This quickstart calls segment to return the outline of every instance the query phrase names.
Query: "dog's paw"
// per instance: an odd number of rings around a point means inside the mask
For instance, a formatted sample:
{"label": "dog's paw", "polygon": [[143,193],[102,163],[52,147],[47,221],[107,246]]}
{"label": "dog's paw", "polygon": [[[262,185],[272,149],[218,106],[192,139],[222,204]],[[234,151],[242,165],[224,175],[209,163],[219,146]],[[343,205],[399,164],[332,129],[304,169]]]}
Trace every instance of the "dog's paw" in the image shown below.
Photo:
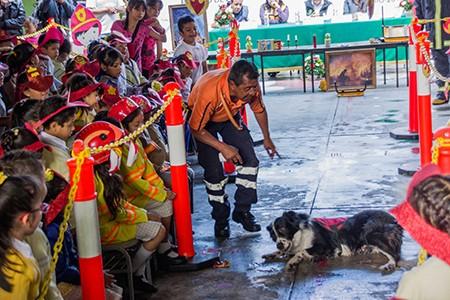
{"label": "dog's paw", "polygon": [[296,257],[292,257],[287,263],[285,267],[285,269],[287,272],[291,272],[295,271],[297,266],[298,266],[301,261],[302,260]]}
{"label": "dog's paw", "polygon": [[391,262],[389,262],[379,267],[379,269],[383,271],[384,272],[391,272],[395,270],[396,268],[396,264]]}
{"label": "dog's paw", "polygon": [[288,272],[293,272],[295,271],[297,266],[298,266],[298,263],[290,263],[288,262],[285,267],[285,271]]}
{"label": "dog's paw", "polygon": [[274,260],[278,258],[279,258],[279,254],[278,256],[277,253],[269,253],[271,254],[266,254],[261,257],[265,260]]}

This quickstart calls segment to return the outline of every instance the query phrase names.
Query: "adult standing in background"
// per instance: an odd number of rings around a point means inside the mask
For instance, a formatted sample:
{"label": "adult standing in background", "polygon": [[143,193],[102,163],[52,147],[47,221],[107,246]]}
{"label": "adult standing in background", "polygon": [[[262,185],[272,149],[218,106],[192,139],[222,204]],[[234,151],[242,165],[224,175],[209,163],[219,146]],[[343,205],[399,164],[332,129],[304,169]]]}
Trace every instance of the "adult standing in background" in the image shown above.
{"label": "adult standing in background", "polygon": [[228,2],[228,6],[231,8],[235,19],[239,22],[247,22],[248,20],[248,16],[249,12],[248,7],[249,6],[243,5],[243,0],[233,0]]}
{"label": "adult standing in background", "polygon": [[111,32],[111,27],[114,22],[120,19],[120,13],[124,13],[126,8],[125,4],[123,0],[86,0],[86,7],[90,9],[100,21],[102,25],[102,29],[101,33],[103,34]]}
{"label": "adult standing in background", "polygon": [[75,8],[74,3],[70,0],[40,0],[40,1],[34,11],[33,16],[39,20],[39,27],[41,28],[46,26],[49,18],[53,18],[55,22],[64,26],[69,27],[69,20]]}
{"label": "adult standing in background", "polygon": [[287,5],[281,0],[266,0],[266,2],[260,6],[260,17],[262,25],[274,24],[278,24],[287,23],[289,16],[289,9]]}
{"label": "adult standing in background", "polygon": [[23,5],[22,0],[0,0],[0,29],[6,30],[7,34],[15,36],[23,34],[23,25],[26,17],[25,10]]}
{"label": "adult standing in background", "polygon": [[352,14],[361,12],[363,13],[367,13],[368,6],[367,1],[368,0],[345,0],[344,5],[344,14]]}
{"label": "adult standing in background", "polygon": [[[429,39],[431,42],[431,54],[438,72],[442,75],[446,77],[450,76],[450,68],[449,57],[446,53],[450,45],[450,34],[445,31],[442,26],[445,23],[440,20],[435,21],[425,25],[425,29],[430,33]],[[442,19],[446,17],[450,17],[450,1],[446,0],[415,0],[414,4],[416,9],[416,16],[420,19]],[[446,97],[445,82],[436,79],[436,83],[438,87],[438,91],[432,101],[433,105],[440,105],[448,103],[449,99]]]}
{"label": "adult standing in background", "polygon": [[326,16],[328,15],[330,10],[332,10],[333,5],[330,1],[326,0],[307,0],[305,2],[306,16],[311,17],[317,17]]}

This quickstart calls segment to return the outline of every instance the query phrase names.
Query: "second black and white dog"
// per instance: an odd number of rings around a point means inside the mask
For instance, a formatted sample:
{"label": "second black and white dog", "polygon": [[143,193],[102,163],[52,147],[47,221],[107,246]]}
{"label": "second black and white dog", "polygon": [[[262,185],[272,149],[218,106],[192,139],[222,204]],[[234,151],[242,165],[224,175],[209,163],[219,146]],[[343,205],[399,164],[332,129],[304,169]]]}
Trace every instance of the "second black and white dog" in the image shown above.
{"label": "second black and white dog", "polygon": [[311,219],[309,215],[292,211],[285,212],[282,216],[275,219],[267,228],[278,249],[276,252],[262,256],[266,259],[289,258],[285,270],[292,271],[301,261],[310,261],[342,256],[349,256],[358,254],[380,253],[387,257],[388,262],[380,267],[381,270],[388,271],[394,270],[400,258],[403,231],[393,216],[384,211],[378,210],[366,210],[344,220],[340,223],[331,226],[324,224],[323,219]]}

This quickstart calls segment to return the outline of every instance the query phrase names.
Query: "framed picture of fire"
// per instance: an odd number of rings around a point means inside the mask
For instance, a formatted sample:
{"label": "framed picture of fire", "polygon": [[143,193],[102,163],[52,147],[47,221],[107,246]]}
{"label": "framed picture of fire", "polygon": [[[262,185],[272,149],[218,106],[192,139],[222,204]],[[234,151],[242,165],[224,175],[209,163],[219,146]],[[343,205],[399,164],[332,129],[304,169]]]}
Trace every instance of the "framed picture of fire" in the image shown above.
{"label": "framed picture of fire", "polygon": [[172,46],[174,50],[178,44],[182,39],[178,27],[178,20],[185,16],[189,16],[193,18],[196,26],[198,37],[198,42],[202,44],[205,42],[208,42],[208,32],[207,17],[206,12],[202,15],[199,16],[192,13],[185,4],[181,4],[177,5],[169,5],[168,7],[169,11],[170,29],[172,41]]}
{"label": "framed picture of fire", "polygon": [[329,90],[334,90],[336,84],[338,88],[350,89],[361,88],[367,84],[367,88],[376,88],[376,56],[374,48],[368,48],[366,49],[361,49],[337,51],[327,51],[325,54],[325,76]]}

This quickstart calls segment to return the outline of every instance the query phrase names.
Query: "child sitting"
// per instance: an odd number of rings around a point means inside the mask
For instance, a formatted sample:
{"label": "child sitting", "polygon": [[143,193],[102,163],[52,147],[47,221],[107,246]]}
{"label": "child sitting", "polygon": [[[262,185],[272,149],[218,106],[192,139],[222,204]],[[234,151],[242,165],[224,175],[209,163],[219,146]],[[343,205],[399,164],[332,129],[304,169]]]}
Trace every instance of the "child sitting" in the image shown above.
{"label": "child sitting", "polygon": [[123,58],[120,52],[116,49],[112,47],[104,47],[97,55],[97,59],[100,64],[101,70],[97,77],[98,82],[103,82],[117,89],[120,95],[126,95],[127,91],[127,85],[125,81],[119,79],[122,72]]}
{"label": "child sitting", "polygon": [[[41,193],[46,194],[43,166],[39,159],[39,154],[29,151],[39,151],[39,147],[32,147],[32,143],[26,146],[28,151],[17,150],[6,153],[4,157],[0,161],[1,168],[6,176],[23,176],[30,175],[33,180],[38,184]],[[34,257],[38,264],[41,275],[41,286],[45,278],[44,277],[50,268],[51,254],[50,245],[46,236],[40,227],[37,227],[35,231],[24,239],[30,246]],[[64,299],[56,285],[55,277],[53,272],[52,278],[49,284],[49,288],[45,299],[52,300]],[[9,148],[20,146],[19,142],[9,146]],[[25,142],[25,138],[21,138],[22,142]],[[20,134],[14,138],[19,139]]]}
{"label": "child sitting", "polygon": [[[122,176],[124,181],[124,191],[127,200],[138,207],[144,208],[148,211],[156,213],[161,217],[161,220],[168,233],[171,227],[173,211],[172,202],[176,195],[164,186],[163,180],[159,177],[152,164],[147,157],[141,142],[137,139],[128,147],[123,147],[123,153],[119,172]],[[130,133],[133,132],[143,124],[144,117],[141,109],[135,102],[128,98],[124,98],[112,106],[108,112],[108,116],[120,122],[125,130]],[[158,252],[165,255],[164,259],[170,264],[180,264],[186,261],[174,251],[173,251],[166,235],[164,241],[159,247]],[[135,156],[133,161],[130,157]],[[131,149],[137,147],[137,150]],[[136,153],[131,152],[136,150]]]}
{"label": "child sitting", "polygon": [[56,59],[52,59],[55,68],[54,72],[54,76],[60,81],[62,81],[62,76],[64,75],[66,62],[68,61],[70,53],[72,48],[70,40],[67,38],[65,38],[59,48],[59,53]]}
{"label": "child sitting", "polygon": [[44,100],[40,108],[39,114],[40,118],[40,123],[43,127],[43,130],[40,134],[41,140],[50,148],[49,150],[45,149],[43,153],[43,160],[46,167],[55,171],[64,177],[68,182],[69,178],[69,171],[66,163],[71,157],[66,142],[72,134],[76,117],[76,111],[77,107],[88,107],[88,104],[73,102],[68,103],[66,98],[58,96],[53,96]]}
{"label": "child sitting", "polygon": [[448,198],[450,191],[450,178],[442,175],[438,166],[432,164],[424,167],[414,175],[408,188],[406,200],[391,211],[396,217],[398,222],[431,256],[421,265],[403,274],[394,299],[421,300],[431,299],[436,300],[449,299],[450,291],[450,219],[450,202]]}
{"label": "child sitting", "polygon": [[[56,61],[59,55],[59,47],[64,43],[64,38],[60,30],[56,27],[51,27],[47,32],[47,33],[39,37],[39,46],[38,48],[40,52],[39,56],[40,60],[40,66],[46,74],[55,76],[55,68],[54,61]],[[55,77],[54,84],[52,91],[55,93],[61,84],[61,82]]]}
{"label": "child sitting", "polygon": [[[147,83],[146,77],[144,77],[139,69],[138,64],[132,59],[130,57],[129,51],[127,46],[131,41],[130,39],[125,37],[121,32],[113,31],[110,38],[109,43],[111,46],[116,48],[122,55],[124,60],[125,70],[125,79],[129,87],[135,87]],[[123,74],[120,75],[123,76]]]}
{"label": "child sitting", "polygon": [[191,53],[188,51],[178,56],[173,59],[178,68],[180,72],[181,77],[184,82],[184,87],[180,90],[183,98],[183,102],[187,103],[189,95],[191,90],[192,84],[192,80],[191,76],[192,76],[194,70],[198,68],[198,63],[195,62]]}
{"label": "child sitting", "polygon": [[23,127],[26,122],[33,126],[39,121],[39,109],[41,101],[34,99],[24,99],[13,106],[11,114],[11,127]]}
{"label": "child sitting", "polygon": [[0,224],[0,241],[1,245],[0,258],[0,299],[35,299],[39,296],[40,272],[36,260],[33,256],[30,246],[24,241],[26,236],[31,235],[38,227],[41,216],[41,205],[46,193],[40,193],[38,184],[30,177],[26,176],[7,176],[2,172],[0,172],[0,218],[2,221]]}
{"label": "child sitting", "polygon": [[198,35],[196,26],[193,18],[189,16],[184,17],[180,18],[177,25],[181,36],[182,36],[182,40],[176,48],[174,52],[174,56],[178,56],[186,53],[187,51],[191,53],[194,61],[198,64],[198,68],[194,70],[191,77],[192,79],[192,85],[194,85],[200,77],[202,75],[208,71],[206,62],[208,57],[208,53],[205,47],[201,44],[197,42]]}
{"label": "child sitting", "polygon": [[30,44],[26,42],[21,44],[14,47],[13,51],[8,55],[6,60],[9,68],[8,76],[5,78],[3,87],[4,95],[6,96],[4,100],[8,107],[12,107],[15,103],[21,99],[17,100],[18,96],[17,87],[17,75],[25,71],[29,66],[38,67],[39,65],[39,58],[37,54],[37,50]]}
{"label": "child sitting", "polygon": [[30,98],[38,100],[44,100],[48,96],[50,88],[53,84],[53,76],[51,75],[43,76],[43,70],[39,68],[33,66],[29,66],[24,72],[19,75],[17,79],[16,98],[16,103],[26,98]]}
{"label": "child sitting", "polygon": [[102,84],[96,82],[89,76],[83,73],[76,73],[70,77],[66,83],[65,88],[68,92],[68,98],[70,102],[83,102],[88,105],[88,110],[84,111],[82,115],[77,118],[75,125],[75,131],[79,131],[82,127],[92,122],[96,114],[99,110],[99,97],[103,92],[102,88]]}
{"label": "child sitting", "polygon": [[[166,235],[166,231],[160,222],[160,217],[149,215],[146,210],[140,208],[127,201],[122,180],[120,176],[116,173],[118,161],[110,159],[114,157],[120,159],[120,151],[112,150],[108,150],[93,155],[94,160],[95,180],[97,194],[98,210],[100,225],[100,232],[102,244],[107,245],[129,241],[135,239],[142,241],[142,245],[137,252],[133,260],[134,268],[138,268],[135,274],[135,288],[142,289],[152,292],[156,292],[156,288],[147,281],[144,275],[145,271],[146,262],[158,247]],[[106,145],[123,137],[124,135],[123,131],[110,123],[99,121],[85,126],[77,135],[77,139],[83,140],[86,146],[93,147],[97,147]]]}
{"label": "child sitting", "polygon": [[1,152],[3,153],[11,151],[18,149],[21,149],[33,152],[37,152],[41,153],[45,146],[40,140],[36,132],[28,125],[25,127],[16,127],[8,130],[3,133],[0,138],[0,142]]}

